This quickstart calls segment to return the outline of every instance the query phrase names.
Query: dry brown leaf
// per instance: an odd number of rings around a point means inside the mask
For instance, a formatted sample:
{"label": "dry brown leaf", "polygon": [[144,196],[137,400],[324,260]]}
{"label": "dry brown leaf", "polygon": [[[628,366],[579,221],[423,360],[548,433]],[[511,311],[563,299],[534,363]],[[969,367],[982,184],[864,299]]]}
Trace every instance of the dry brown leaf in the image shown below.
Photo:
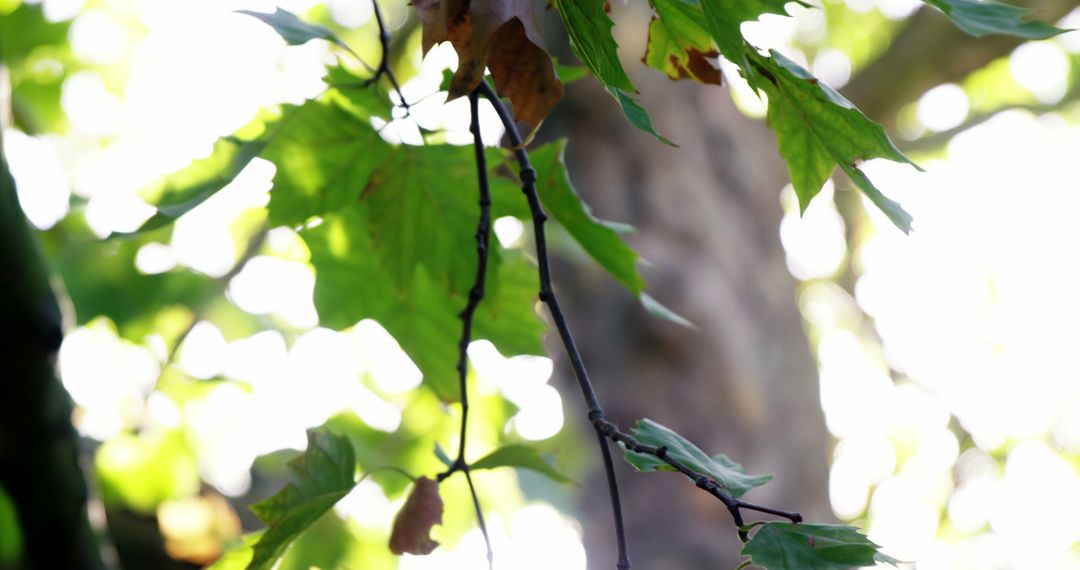
{"label": "dry brown leaf", "polygon": [[425,52],[436,43],[450,41],[458,53],[459,65],[451,81],[449,100],[471,93],[482,81],[485,68],[489,68],[500,96],[508,98],[513,106],[516,119],[535,129],[564,94],[563,84],[558,80],[550,57],[545,49],[533,16],[530,0],[414,0],[421,21],[423,34],[422,42]]}
{"label": "dry brown leaf", "polygon": [[438,491],[438,482],[425,477],[417,479],[411,492],[402,508],[395,517],[389,544],[391,552],[399,555],[405,553],[416,555],[426,555],[431,553],[439,544],[428,536],[433,525],[442,523],[443,504]]}

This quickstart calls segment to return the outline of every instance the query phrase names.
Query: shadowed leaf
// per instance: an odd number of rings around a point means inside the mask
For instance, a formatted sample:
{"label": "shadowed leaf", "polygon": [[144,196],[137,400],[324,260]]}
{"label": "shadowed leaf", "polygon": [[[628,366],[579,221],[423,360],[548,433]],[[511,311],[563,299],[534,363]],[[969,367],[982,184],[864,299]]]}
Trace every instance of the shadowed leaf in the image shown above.
{"label": "shadowed leaf", "polygon": [[879,547],[853,527],[838,525],[797,524],[769,522],[761,525],[741,551],[743,555],[749,556],[753,564],[773,570],[848,570],[854,567],[873,566],[880,562],[898,566],[901,562],[878,551]]}
{"label": "shadowed leaf", "polygon": [[1029,39],[1045,39],[1068,31],[1036,20],[1024,20],[1035,12],[1033,9],[1013,6],[992,0],[924,0],[925,3],[938,9],[948,16],[961,30],[973,36],[979,37],[990,34],[1012,35]]}
{"label": "shadowed leaf", "polygon": [[264,501],[252,505],[250,510],[269,527],[254,546],[254,554],[248,570],[269,570],[284,553],[294,539],[354,488],[356,465],[354,451],[349,439],[344,436],[317,430],[308,430],[308,447],[304,454],[287,463],[292,477],[287,486],[275,495]]}

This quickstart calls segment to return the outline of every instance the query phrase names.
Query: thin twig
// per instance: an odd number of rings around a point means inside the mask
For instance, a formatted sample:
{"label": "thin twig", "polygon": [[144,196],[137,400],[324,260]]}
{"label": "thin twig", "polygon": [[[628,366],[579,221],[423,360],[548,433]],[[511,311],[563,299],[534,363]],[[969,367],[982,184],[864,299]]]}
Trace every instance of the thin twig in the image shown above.
{"label": "thin twig", "polygon": [[[553,291],[546,240],[543,224],[548,218],[539,201],[536,185],[536,171],[532,166],[520,134],[509,112],[486,81],[481,81],[478,89],[492,103],[505,127],[520,167],[520,176],[533,219],[536,252],[539,266],[540,300],[547,304],[571,362],[588,408],[589,417],[603,417],[603,413],[581,357]],[[617,570],[628,570],[630,566],[620,500],[614,466],[606,434],[602,433],[598,425],[594,422],[597,431],[608,483],[614,518],[617,543]]]}
{"label": "thin twig", "polygon": [[377,81],[384,76],[389,80],[400,101],[400,105],[405,109],[405,116],[410,116],[410,105],[405,99],[398,82],[390,66],[391,43],[391,36],[388,30],[377,0],[372,0],[373,7],[380,33],[379,37],[382,53],[379,64],[373,76],[364,82],[364,86],[370,85]]}
{"label": "thin twig", "polygon": [[457,366],[461,407],[461,418],[459,443],[457,457],[447,470],[436,477],[440,482],[459,470],[465,474],[480,527],[486,546],[489,569],[493,568],[493,551],[476,491],[471,478],[470,469],[465,457],[469,408],[467,385],[467,350],[471,340],[473,319],[475,312],[483,298],[489,254],[491,227],[490,219],[491,201],[485,151],[480,130],[478,106],[479,92],[475,91],[469,95],[471,118],[470,129],[473,135],[476,165],[478,170],[480,215],[475,236],[477,257],[477,272],[465,307],[459,314],[462,324]]}
{"label": "thin twig", "polygon": [[698,472],[667,453],[667,448],[644,445],[606,418],[553,289],[544,228],[547,217],[540,203],[536,187],[536,171],[532,166],[513,118],[490,86],[482,81],[478,89],[491,101],[506,129],[520,168],[520,176],[533,219],[540,284],[540,300],[547,305],[571,363],[586,403],[589,419],[600,438],[615,520],[618,548],[617,569],[624,570],[630,566],[622,520],[621,506],[608,441],[619,443],[632,452],[655,456],[694,481],[697,486],[719,499],[730,513],[743,541],[748,540],[741,511],[747,509],[783,517],[795,523],[803,521],[800,514],[757,505],[737,499],[712,477]]}

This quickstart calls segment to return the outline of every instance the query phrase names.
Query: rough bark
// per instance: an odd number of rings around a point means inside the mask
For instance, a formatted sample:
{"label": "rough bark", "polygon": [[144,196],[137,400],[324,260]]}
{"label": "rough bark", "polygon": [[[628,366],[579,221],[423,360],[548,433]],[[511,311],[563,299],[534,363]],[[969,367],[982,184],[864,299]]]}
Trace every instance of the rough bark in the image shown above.
{"label": "rough bark", "polygon": [[4,370],[0,385],[0,483],[11,496],[17,510],[24,540],[23,567],[30,569],[96,569],[102,567],[97,542],[87,518],[87,491],[78,462],[75,434],[70,421],[72,405],[54,372],[55,357],[61,341],[60,314],[36,241],[19,205],[13,180],[6,165],[0,140],[0,257],[0,320],[6,333],[0,349]]}
{"label": "rough bark", "polygon": [[[742,117],[724,89],[674,82],[647,71],[636,78],[658,130],[682,146],[670,149],[629,126],[609,97],[592,84],[573,88],[557,130],[569,136],[567,159],[572,179],[598,215],[634,224],[639,232],[630,240],[648,262],[647,274],[654,296],[695,323],[697,332],[647,315],[637,301],[597,271],[567,264],[555,277],[609,417],[626,427],[636,418],[647,417],[670,426],[710,452],[724,452],[754,472],[773,472],[777,479],[748,496],[756,502],[803,512],[809,519],[830,520],[827,498],[827,437],[818,400],[817,373],[796,305],[795,281],[786,268],[777,228],[782,215],[778,194],[787,176],[765,124]],[[633,566],[652,570],[735,567],[740,546],[728,513],[721,504],[676,474],[637,474],[627,467],[619,467]],[[588,567],[609,568],[615,564],[611,517],[604,492],[586,494]],[[602,490],[603,480],[598,474],[586,486]]]}

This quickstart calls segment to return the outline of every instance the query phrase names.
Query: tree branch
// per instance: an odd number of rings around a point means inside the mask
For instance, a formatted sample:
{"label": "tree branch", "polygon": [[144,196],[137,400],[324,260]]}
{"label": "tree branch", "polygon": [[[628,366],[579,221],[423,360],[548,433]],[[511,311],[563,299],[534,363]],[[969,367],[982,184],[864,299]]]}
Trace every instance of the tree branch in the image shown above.
{"label": "tree branch", "polygon": [[474,314],[484,296],[487,266],[489,257],[491,200],[485,152],[480,129],[478,108],[479,92],[474,90],[469,96],[471,119],[470,129],[473,135],[476,165],[478,170],[480,215],[475,236],[478,262],[474,283],[470,291],[466,306],[458,316],[462,321],[462,331],[459,343],[459,355],[457,366],[461,407],[462,411],[458,452],[456,459],[447,470],[436,477],[439,482],[459,471],[465,474],[480,528],[485,542],[489,569],[493,569],[493,551],[480,504],[470,473],[470,467],[465,458],[469,409],[467,385],[467,350],[470,343]]}
{"label": "tree branch", "polygon": [[784,517],[795,523],[801,522],[801,515],[744,502],[728,494],[719,483],[707,475],[696,471],[669,455],[666,447],[656,447],[642,444],[632,436],[618,429],[617,425],[607,420],[553,289],[544,225],[547,217],[540,202],[536,186],[537,175],[513,118],[498,96],[486,81],[482,81],[478,88],[493,105],[506,129],[520,170],[519,174],[533,220],[540,286],[539,299],[547,305],[570,361],[587,407],[588,417],[598,435],[608,481],[616,530],[618,554],[617,569],[625,570],[630,567],[618,488],[608,441],[619,443],[632,452],[652,455],[663,461],[695,482],[698,487],[713,495],[725,505],[732,516],[742,541],[749,540],[745,529],[741,509],[753,510]]}

